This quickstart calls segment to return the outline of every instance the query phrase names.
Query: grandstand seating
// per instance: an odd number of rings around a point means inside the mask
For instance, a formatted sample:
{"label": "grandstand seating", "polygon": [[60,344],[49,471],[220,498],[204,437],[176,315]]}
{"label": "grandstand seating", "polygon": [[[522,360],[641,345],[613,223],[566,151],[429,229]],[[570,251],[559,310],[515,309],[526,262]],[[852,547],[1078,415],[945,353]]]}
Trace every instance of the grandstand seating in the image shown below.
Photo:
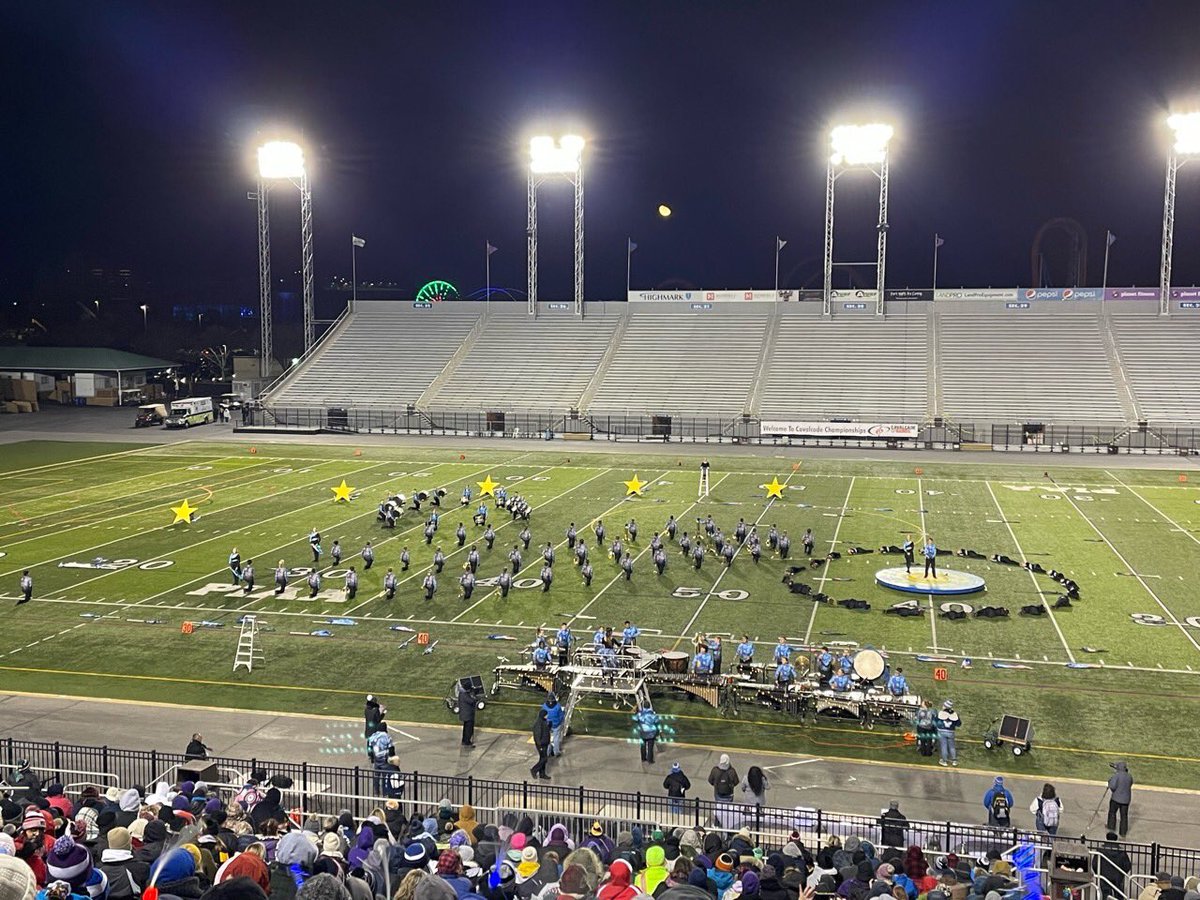
{"label": "grandstand seating", "polygon": [[1038,304],[1015,311],[989,301],[896,304],[883,319],[863,310],[822,318],[818,304],[715,304],[701,311],[684,304],[591,303],[586,319],[548,303],[532,318],[522,304],[446,303],[422,310],[397,302],[364,301],[264,398],[274,409],[319,409],[339,405],[360,410],[401,411],[410,404],[427,413],[494,410],[559,416],[576,407],[608,428],[627,415],[632,433],[644,429],[646,416],[665,415],[709,423],[695,434],[721,434],[739,416],[791,420],[843,418],[861,421],[926,422],[940,415],[959,423],[1030,422],[1124,426],[1141,419],[1164,425],[1194,424],[1200,404],[1200,316],[1178,314],[1166,320],[1144,304]]}
{"label": "grandstand seating", "polygon": [[827,319],[814,314],[820,311],[790,304],[782,307],[772,352],[769,356],[757,412],[764,419],[791,419],[845,417],[865,420],[923,422],[927,413],[927,325],[923,307],[916,314],[901,314],[882,319],[872,316],[847,316]]}
{"label": "grandstand seating", "polygon": [[488,314],[479,335],[466,356],[456,362],[422,402],[423,407],[434,409],[512,410],[517,409],[565,411],[576,406],[605,354],[620,317],[619,313],[580,319],[568,311],[543,311],[535,318],[528,315],[525,304],[497,304]]}
{"label": "grandstand seating", "polygon": [[408,404],[415,404],[430,383],[436,378],[478,321],[483,306],[476,304],[439,304],[430,309],[414,309],[409,304],[381,301],[360,301],[357,310],[293,373],[288,375],[270,395],[271,406],[287,408],[318,408],[332,406],[365,408],[402,409]]}
{"label": "grandstand seating", "polygon": [[594,414],[619,413],[685,415],[729,418],[743,413],[752,387],[772,305],[755,303],[695,312],[684,308],[631,308],[624,336],[595,388],[587,411]]}
{"label": "grandstand seating", "polygon": [[1126,419],[1105,345],[1101,320],[1094,314],[1049,314],[1015,315],[996,312],[936,312],[938,341],[937,356],[943,415],[959,421],[1124,423]]}
{"label": "grandstand seating", "polygon": [[1117,313],[1111,317],[1112,330],[1125,374],[1135,397],[1141,417],[1152,422],[1167,423],[1195,423],[1200,406],[1200,355],[1196,352],[1200,344],[1200,319],[1176,317],[1166,319],[1154,314]]}

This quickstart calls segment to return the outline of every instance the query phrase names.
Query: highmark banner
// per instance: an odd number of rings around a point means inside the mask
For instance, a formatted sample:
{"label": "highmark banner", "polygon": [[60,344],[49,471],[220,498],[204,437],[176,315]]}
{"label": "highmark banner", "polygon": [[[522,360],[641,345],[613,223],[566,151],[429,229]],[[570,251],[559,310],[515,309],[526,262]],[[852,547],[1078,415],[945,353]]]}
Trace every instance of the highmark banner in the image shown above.
{"label": "highmark banner", "polygon": [[659,291],[630,291],[627,298],[629,302],[680,303],[749,302],[776,302],[778,297],[775,291],[734,290],[707,291],[703,290],[663,290]]}
{"label": "highmark banner", "polygon": [[761,433],[765,435],[823,437],[836,437],[916,440],[920,434],[920,426],[916,424],[845,422],[795,422],[764,420],[760,426]]}

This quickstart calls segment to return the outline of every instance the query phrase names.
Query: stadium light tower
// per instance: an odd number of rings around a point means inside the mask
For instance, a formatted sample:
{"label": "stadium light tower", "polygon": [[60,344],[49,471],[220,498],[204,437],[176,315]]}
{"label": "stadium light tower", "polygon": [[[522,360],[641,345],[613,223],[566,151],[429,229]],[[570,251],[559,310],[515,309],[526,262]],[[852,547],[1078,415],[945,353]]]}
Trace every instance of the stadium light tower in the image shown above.
{"label": "stadium light tower", "polygon": [[576,315],[583,316],[583,302],[584,224],[582,151],[585,145],[584,139],[576,135],[564,135],[556,141],[552,136],[538,136],[531,139],[530,146],[530,163],[528,180],[527,231],[527,292],[528,314],[537,315],[537,194],[539,186],[550,177],[564,176],[574,185],[574,302]]}
{"label": "stadium light tower", "polygon": [[875,124],[835,126],[830,135],[830,155],[827,168],[824,257],[823,313],[827,316],[831,314],[833,260],[833,239],[835,182],[840,175],[852,169],[867,169],[878,177],[880,183],[876,269],[877,296],[876,315],[884,314],[884,297],[888,219],[888,144],[894,133],[891,125]]}
{"label": "stadium light tower", "polygon": [[300,191],[301,211],[303,325],[304,349],[308,349],[315,339],[314,326],[313,241],[311,194],[303,150],[298,144],[286,141],[269,141],[257,148],[258,185],[255,197],[258,209],[258,229],[261,347],[260,354],[260,376],[265,379],[270,378],[270,361],[273,354],[272,297],[270,249],[269,194],[272,184],[287,180]]}
{"label": "stadium light tower", "polygon": [[1169,150],[1165,186],[1160,276],[1160,315],[1168,315],[1170,311],[1170,290],[1175,210],[1176,180],[1178,169],[1187,162],[1200,156],[1200,111],[1184,114],[1176,114],[1169,117],[1166,122],[1173,132],[1174,140]]}

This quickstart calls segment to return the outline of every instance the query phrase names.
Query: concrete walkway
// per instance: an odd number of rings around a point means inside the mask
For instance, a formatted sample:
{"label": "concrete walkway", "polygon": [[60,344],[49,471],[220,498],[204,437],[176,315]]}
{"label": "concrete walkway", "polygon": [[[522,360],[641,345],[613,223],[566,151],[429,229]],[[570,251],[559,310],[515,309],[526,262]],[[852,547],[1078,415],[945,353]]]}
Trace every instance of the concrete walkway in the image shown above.
{"label": "concrete walkway", "polygon": [[[38,695],[0,693],[0,737],[182,752],[193,731],[200,731],[215,755],[343,766],[365,765],[360,717],[328,717]],[[955,769],[910,768],[900,765],[734,751],[729,754],[739,774],[755,763],[766,769],[771,786],[767,799],[771,806],[798,806],[875,816],[894,798],[908,818],[978,824],[987,818],[981,801],[994,773]],[[574,735],[566,740],[562,758],[550,761],[553,784],[662,795],[662,780],[672,762],[678,761],[693,782],[695,796],[708,797],[707,776],[722,750],[683,744],[662,747],[655,767],[640,763],[637,747],[621,740]],[[457,727],[391,722],[392,732],[405,770],[513,781],[525,780],[536,756],[528,733],[491,729],[492,713],[480,712],[475,749],[460,748]],[[1135,788],[1129,840],[1183,847],[1200,847],[1200,793],[1156,788]],[[1104,784],[1058,779],[1055,784],[1066,805],[1059,834],[1103,838],[1107,800],[1094,822],[1092,816],[1104,793]],[[1027,807],[1044,779],[1008,775],[1005,779],[1015,797],[1014,823],[1032,828]],[[1108,770],[1097,760],[1098,775]]]}

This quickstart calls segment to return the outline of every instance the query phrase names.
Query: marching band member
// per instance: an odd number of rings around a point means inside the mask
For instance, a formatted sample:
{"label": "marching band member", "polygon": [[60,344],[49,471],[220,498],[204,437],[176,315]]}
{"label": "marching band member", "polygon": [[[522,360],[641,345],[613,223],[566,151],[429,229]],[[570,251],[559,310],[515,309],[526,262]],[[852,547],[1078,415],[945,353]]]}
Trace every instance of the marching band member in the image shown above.
{"label": "marching band member", "polygon": [[796,671],[789,661],[788,657],[784,657],[776,669],[775,676],[775,684],[786,691],[796,678]]}
{"label": "marching band member", "polygon": [[785,636],[780,635],[777,644],[774,649],[773,658],[776,665],[779,665],[783,660],[788,659],[792,656],[792,649],[786,640]]}
{"label": "marching band member", "polygon": [[390,566],[384,576],[383,584],[386,594],[386,600],[392,600],[395,598],[395,593],[397,585],[397,580],[392,568]]}
{"label": "marching band member", "polygon": [[905,696],[908,692],[908,685],[902,668],[898,668],[889,678],[887,684],[887,688],[890,694],[895,697],[900,697]]}
{"label": "marching band member", "polygon": [[755,647],[748,634],[744,634],[742,642],[737,645],[736,652],[739,671],[745,672],[753,662],[753,658]]}
{"label": "marching band member", "polygon": [[372,567],[375,557],[374,550],[370,541],[367,541],[360,554],[361,557],[364,563],[364,571],[368,570]]}
{"label": "marching band member", "polygon": [[275,592],[277,596],[283,593],[288,584],[287,572],[287,568],[283,559],[280,559],[274,573],[274,579],[276,587]]}
{"label": "marching band member", "polygon": [[358,586],[358,576],[353,566],[350,566],[346,574],[344,585],[348,600],[354,600]]}
{"label": "marching band member", "polygon": [[830,681],[829,687],[836,692],[846,692],[850,690],[852,683],[849,674],[842,672],[838,672]]}

